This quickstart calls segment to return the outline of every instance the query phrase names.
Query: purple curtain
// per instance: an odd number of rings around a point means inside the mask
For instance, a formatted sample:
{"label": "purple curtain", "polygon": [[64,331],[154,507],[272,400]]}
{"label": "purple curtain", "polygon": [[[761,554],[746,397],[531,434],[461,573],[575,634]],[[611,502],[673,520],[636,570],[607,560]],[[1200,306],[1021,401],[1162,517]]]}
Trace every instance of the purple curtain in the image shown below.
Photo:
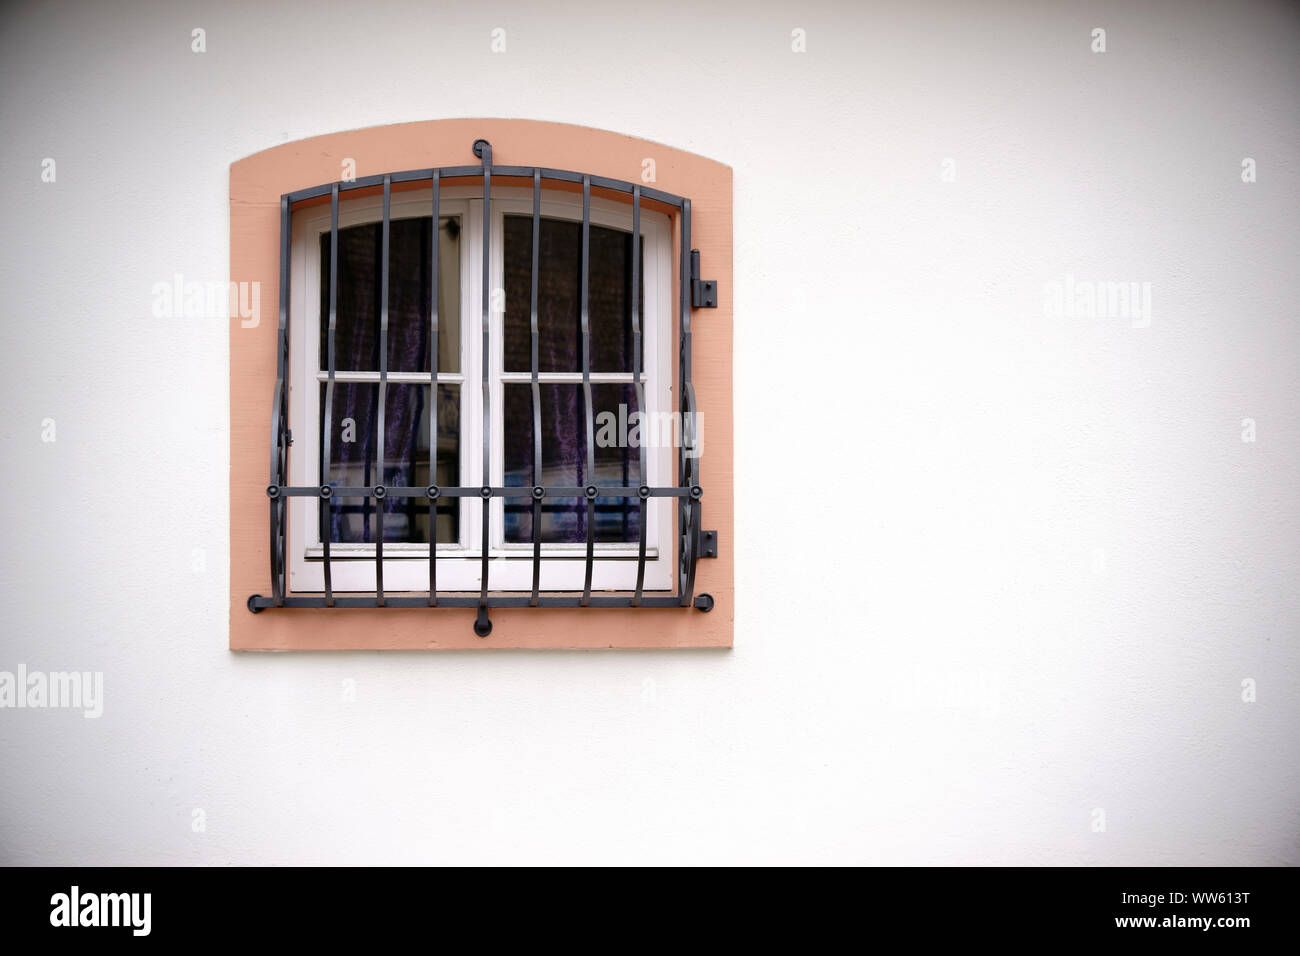
{"label": "purple curtain", "polygon": [[[386,465],[377,475],[378,386],[369,384],[335,383],[331,440],[335,483],[417,486],[417,464],[429,457],[427,423],[421,426],[429,396],[427,386],[388,383],[384,428]],[[390,223],[388,371],[428,372],[432,239],[430,219],[405,219]],[[581,371],[580,273],[582,232],[576,222],[542,220],[539,275],[539,371]],[[381,225],[369,224],[339,230],[336,347],[336,370],[378,371],[379,345]],[[638,476],[639,450],[619,447],[596,449],[597,475],[587,475],[586,422],[581,384],[542,385],[543,482],[550,485],[635,484]],[[632,244],[629,234],[593,226],[591,230],[589,302],[592,371],[631,371],[630,260]],[[507,216],[505,222],[505,275],[504,356],[506,370],[528,372],[531,358],[531,217]],[[428,508],[421,500],[351,499],[338,501],[331,519],[331,541],[374,541],[374,508],[385,509],[385,541],[426,541],[428,535],[418,524]],[[532,393],[529,384],[506,384],[503,414],[506,485],[531,486],[534,482]],[[547,499],[541,528],[544,541],[584,541],[587,535],[584,499]],[[635,541],[639,536],[637,505],[622,498],[597,501],[597,541]],[[635,411],[635,390],[629,385],[595,385],[593,390],[593,415],[607,409],[617,416],[620,403]],[[531,503],[506,501],[506,540],[531,542],[533,536]],[[457,390],[440,388],[438,434],[459,436]],[[322,235],[321,358],[325,368],[329,286],[329,235]],[[343,442],[345,419],[355,422],[355,442]]]}
{"label": "purple curtain", "polygon": [[[541,220],[538,282],[539,372],[580,372],[582,367],[581,304],[581,228],[578,222],[545,219]],[[540,385],[544,485],[635,484],[640,455],[636,449],[596,447],[596,476],[587,474],[586,419],[583,390],[580,384]],[[588,305],[591,334],[591,371],[630,372],[633,355],[630,302],[631,234],[593,226],[590,233]],[[531,366],[531,314],[532,217],[506,216],[504,237],[505,265],[504,365],[507,371],[528,372]],[[532,386],[507,384],[504,407],[506,485],[534,485]],[[583,542],[587,536],[585,499],[547,499],[543,510],[542,541]],[[637,540],[639,507],[621,498],[596,500],[596,541]],[[593,417],[606,409],[617,416],[620,402],[635,410],[635,390],[629,385],[593,385]],[[506,503],[506,540],[524,542],[533,540],[531,503]]]}
{"label": "purple curtain", "polygon": [[[417,483],[416,465],[429,457],[426,410],[429,397],[428,386],[388,383],[384,425],[385,461],[380,475],[378,459],[378,385],[336,382],[331,440],[335,482],[344,474],[348,484],[407,486],[425,483],[423,470]],[[388,371],[428,372],[432,231],[429,219],[404,219],[390,222]],[[336,370],[377,371],[379,367],[379,326],[381,282],[381,225],[371,224],[339,230],[336,347]],[[375,508],[382,507],[385,514],[384,541],[428,541],[421,523],[428,506],[418,499],[387,498],[380,502],[366,499],[344,499],[333,509],[330,540],[373,542],[376,531]],[[439,433],[459,433],[455,389],[440,388]],[[322,360],[325,356],[329,286],[329,236],[322,236]],[[344,420],[353,421],[355,441],[344,442]]]}

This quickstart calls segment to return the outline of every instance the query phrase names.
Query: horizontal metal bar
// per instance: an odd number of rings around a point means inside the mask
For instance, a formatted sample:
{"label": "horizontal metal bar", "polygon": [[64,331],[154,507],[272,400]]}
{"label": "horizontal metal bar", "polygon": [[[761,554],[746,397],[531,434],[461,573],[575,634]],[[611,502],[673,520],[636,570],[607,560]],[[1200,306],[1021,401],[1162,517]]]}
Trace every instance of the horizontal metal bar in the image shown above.
{"label": "horizontal metal bar", "polygon": [[[686,487],[670,486],[645,488],[628,486],[595,486],[594,495],[588,495],[589,487],[543,487],[540,498],[625,497],[631,498],[646,497],[665,497],[684,498],[699,497],[698,487]],[[485,489],[480,487],[438,487],[436,498],[476,497],[525,498],[535,497],[534,488],[525,486],[496,486]],[[331,498],[365,497],[420,498],[429,497],[428,487],[384,487],[381,495],[375,495],[375,486],[333,486]],[[321,489],[317,486],[269,486],[276,489],[276,494],[270,497],[321,497]]]}
{"label": "horizontal metal bar", "polygon": [[[490,608],[529,607],[532,601],[530,593],[504,594],[497,592],[486,596],[459,594],[447,596],[440,592],[437,599],[439,607],[458,607],[471,608],[485,605]],[[334,606],[343,608],[412,607],[429,608],[428,594],[418,592],[408,596],[386,595],[383,604],[379,604],[374,596],[349,597],[335,594]],[[642,596],[640,605],[632,605],[632,596],[591,595],[587,600],[589,607],[643,607],[678,608],[682,606],[679,598],[663,596]],[[583,603],[581,595],[543,595],[537,598],[537,607],[579,607]],[[285,596],[283,606],[290,608],[318,608],[327,606],[323,596]],[[260,610],[275,606],[273,599],[260,595],[253,595],[246,601],[250,610]]]}
{"label": "horizontal metal bar", "polygon": [[[589,180],[592,186],[620,192],[625,192],[631,195],[637,184],[605,177],[592,175]],[[680,196],[652,188],[641,186],[640,192],[643,199],[650,199],[679,208],[685,200]],[[584,173],[548,168],[541,168],[541,176],[543,180],[570,182],[581,184]],[[503,171],[512,169],[523,170],[518,167],[495,167],[494,172],[498,175],[517,175]],[[531,168],[523,171],[523,175],[532,176]]]}
{"label": "horizontal metal bar", "polygon": [[[377,384],[380,380],[378,371],[335,371],[335,381],[343,383]],[[428,386],[430,377],[428,372],[398,372],[388,371],[387,377],[390,384],[411,384]],[[465,376],[457,372],[440,372],[438,376],[438,384],[464,384]],[[316,373],[318,382],[328,381],[328,373],[322,369]]]}
{"label": "horizontal metal bar", "polygon": [[[585,562],[585,542],[571,543],[547,543],[541,561],[548,565],[571,562]],[[427,543],[391,542],[386,543],[385,560],[390,566],[395,562],[423,561],[430,555]],[[372,562],[374,555],[374,544],[334,542],[331,549],[332,559],[336,564],[341,561]],[[635,562],[638,558],[638,551],[625,542],[597,542],[596,553],[600,561],[622,564]],[[476,548],[445,542],[438,544],[436,559],[438,563],[473,562],[482,557]],[[500,559],[512,562],[531,562],[533,545],[524,542],[493,546],[489,554],[494,561]],[[306,561],[318,562],[323,558],[321,545],[312,545],[303,550]],[[657,548],[650,548],[647,555],[656,559],[662,555]]]}
{"label": "horizontal metal bar", "polygon": [[[538,372],[537,381],[541,384],[582,384],[584,375],[580,372]],[[634,384],[634,375],[630,372],[601,372],[591,371],[589,375],[590,383],[595,384]],[[503,382],[509,384],[526,384],[532,381],[531,371],[502,371],[496,376]]]}
{"label": "horizontal metal bar", "polygon": [[[336,185],[341,192],[382,186],[386,175],[378,174],[296,190],[281,196],[292,204],[328,195]],[[680,196],[635,183],[599,176],[590,176],[590,184],[595,187],[631,195],[638,184],[642,200],[653,200],[679,209],[685,200]],[[535,170],[539,171],[542,181],[581,183],[585,174],[572,171],[540,167],[494,166],[490,167],[492,176],[516,179],[532,179]],[[482,179],[484,172],[482,166],[452,166],[437,168],[441,179],[459,178]],[[434,167],[387,174],[391,183],[413,182],[432,179]]]}
{"label": "horizontal metal bar", "polygon": [[[382,186],[386,174],[376,174],[302,189],[290,192],[286,196],[291,204],[296,203],[330,194],[336,184],[341,192]],[[387,174],[391,182],[413,182],[432,179],[433,167],[424,169],[408,170]],[[440,177],[474,178],[481,177],[483,169],[479,166],[439,167]]]}

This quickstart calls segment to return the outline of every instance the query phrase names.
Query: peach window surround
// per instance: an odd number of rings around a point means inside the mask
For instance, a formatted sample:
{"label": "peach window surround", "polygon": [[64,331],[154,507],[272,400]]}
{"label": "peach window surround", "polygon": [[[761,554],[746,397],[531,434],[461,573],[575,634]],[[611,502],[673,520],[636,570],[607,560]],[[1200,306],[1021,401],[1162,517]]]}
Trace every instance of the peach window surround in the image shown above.
{"label": "peach window surround", "polygon": [[[472,628],[476,612],[470,608],[272,608],[253,615],[245,604],[250,594],[269,594],[269,523],[266,490],[278,319],[274,309],[264,309],[259,323],[249,328],[236,318],[230,326],[230,650],[450,649],[493,648],[558,649],[731,647],[733,640],[734,604],[732,326],[732,170],[703,157],[625,135],[573,125],[510,119],[451,119],[376,127],[321,136],[276,146],[230,165],[230,281],[260,283],[262,304],[279,300],[280,206],[282,194],[339,180],[344,159],[355,159],[357,177],[411,169],[478,164],[471,145],[480,137],[493,143],[493,164],[566,169],[634,182],[643,181],[643,170],[654,168],[652,187],[692,199],[691,246],[700,250],[704,273],[718,282],[718,307],[693,313],[693,382],[706,440],[700,460],[705,527],[718,530],[718,558],[698,561],[695,593],[710,593],[716,601],[711,612],[682,608],[492,608],[492,634],[480,639]],[[673,288],[677,289],[679,223],[673,220]],[[671,340],[678,340],[676,310]]]}

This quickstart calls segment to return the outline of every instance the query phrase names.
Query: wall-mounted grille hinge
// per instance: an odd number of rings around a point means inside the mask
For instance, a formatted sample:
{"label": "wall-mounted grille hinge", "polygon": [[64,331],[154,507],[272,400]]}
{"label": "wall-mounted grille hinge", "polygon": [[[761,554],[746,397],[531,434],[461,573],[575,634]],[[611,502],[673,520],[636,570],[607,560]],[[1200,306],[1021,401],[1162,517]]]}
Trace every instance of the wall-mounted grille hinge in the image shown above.
{"label": "wall-mounted grille hinge", "polygon": [[700,558],[717,558],[718,554],[718,539],[716,530],[701,530],[701,547]]}
{"label": "wall-mounted grille hinge", "polygon": [[704,280],[700,278],[700,254],[698,250],[691,250],[691,296],[693,308],[717,308],[717,280]]}

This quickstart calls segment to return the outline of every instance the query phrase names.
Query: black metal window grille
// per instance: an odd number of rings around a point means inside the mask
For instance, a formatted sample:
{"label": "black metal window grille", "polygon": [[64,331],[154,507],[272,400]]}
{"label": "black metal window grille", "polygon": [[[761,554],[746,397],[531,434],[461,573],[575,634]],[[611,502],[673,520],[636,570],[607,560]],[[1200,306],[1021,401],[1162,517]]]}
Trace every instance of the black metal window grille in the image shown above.
{"label": "black metal window grille", "polygon": [[[281,196],[280,283],[277,368],[271,423],[269,506],[271,596],[251,595],[246,604],[255,613],[268,608],[347,607],[478,607],[475,632],[485,637],[492,629],[487,610],[493,607],[690,607],[711,610],[712,596],[694,593],[697,560],[717,555],[716,532],[701,530],[702,498],[694,422],[697,409],[691,375],[691,309],[716,307],[716,283],[699,279],[699,252],[691,249],[691,200],[638,184],[568,170],[492,165],[492,145],[479,139],[472,147],[482,166],[441,167],[365,177],[296,191]],[[490,486],[491,420],[490,228],[482,231],[482,485],[450,487],[343,487],[330,483],[330,427],[323,428],[320,482],[306,486],[288,484],[289,414],[289,274],[292,208],[297,202],[330,196],[330,260],[324,422],[331,423],[335,380],[340,195],[352,190],[382,186],[381,291],[379,334],[378,461],[384,461],[384,416],[388,379],[388,302],[390,206],[392,184],[428,180],[432,193],[432,223],[439,223],[441,181],[482,179],[484,222],[490,222],[493,176],[532,181],[531,370],[534,486]],[[650,200],[677,209],[680,227],[678,375],[682,439],[677,450],[677,484],[653,487],[647,485],[646,442],[640,442],[638,486],[545,487],[542,483],[542,440],[539,366],[538,283],[542,185],[546,182],[580,184],[582,197],[580,309],[582,394],[585,413],[587,475],[595,477],[590,324],[588,296],[592,188],[631,195],[633,237],[640,237],[641,201]],[[482,508],[480,593],[438,591],[436,533],[429,536],[428,593],[385,594],[383,575],[383,498],[425,499],[433,530],[439,499],[469,497],[531,500],[533,514],[532,593],[491,591],[489,560],[489,507]],[[376,587],[373,595],[336,594],[332,585],[330,533],[321,533],[324,594],[287,594],[287,499],[291,497],[318,498],[322,529],[328,529],[335,499],[349,497],[376,501],[378,528],[375,540]],[[542,506],[548,498],[584,498],[587,512],[584,586],[580,595],[540,592]],[[597,498],[601,496],[636,498],[640,504],[636,587],[630,594],[592,594]],[[676,500],[678,566],[673,594],[643,593],[647,552],[647,507],[652,496]],[[434,242],[429,333],[430,448],[438,448],[438,243]],[[631,255],[632,368],[638,408],[646,409],[643,375],[640,255]]]}

